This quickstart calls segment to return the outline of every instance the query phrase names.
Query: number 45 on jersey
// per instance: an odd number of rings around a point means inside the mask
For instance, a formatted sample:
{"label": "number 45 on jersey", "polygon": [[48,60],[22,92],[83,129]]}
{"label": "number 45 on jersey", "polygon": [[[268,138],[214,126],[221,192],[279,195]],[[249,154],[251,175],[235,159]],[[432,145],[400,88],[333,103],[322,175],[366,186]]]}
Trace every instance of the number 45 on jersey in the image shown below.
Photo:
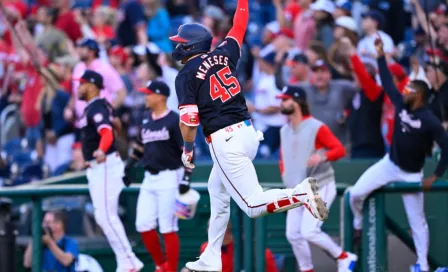
{"label": "number 45 on jersey", "polygon": [[215,74],[210,77],[210,95],[214,102],[217,99],[221,99],[222,102],[226,102],[234,96],[241,92],[241,88],[239,83],[235,77],[231,75],[230,68],[227,66],[220,70]]}

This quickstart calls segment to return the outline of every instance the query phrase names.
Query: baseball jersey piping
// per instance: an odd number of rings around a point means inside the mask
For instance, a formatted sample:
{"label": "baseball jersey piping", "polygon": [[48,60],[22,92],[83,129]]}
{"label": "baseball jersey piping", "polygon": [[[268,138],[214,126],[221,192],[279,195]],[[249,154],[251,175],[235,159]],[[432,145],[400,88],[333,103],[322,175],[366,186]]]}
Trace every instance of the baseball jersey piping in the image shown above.
{"label": "baseball jersey piping", "polygon": [[252,206],[247,203],[247,201],[246,201],[235,187],[228,177],[223,169],[220,164],[217,156],[216,155],[213,144],[211,141],[210,145],[211,143],[213,153],[216,159],[216,161],[219,167],[228,181],[232,187],[236,192],[242,200],[246,205],[247,207],[252,209],[261,207],[267,205],[267,203],[261,204],[256,206]]}

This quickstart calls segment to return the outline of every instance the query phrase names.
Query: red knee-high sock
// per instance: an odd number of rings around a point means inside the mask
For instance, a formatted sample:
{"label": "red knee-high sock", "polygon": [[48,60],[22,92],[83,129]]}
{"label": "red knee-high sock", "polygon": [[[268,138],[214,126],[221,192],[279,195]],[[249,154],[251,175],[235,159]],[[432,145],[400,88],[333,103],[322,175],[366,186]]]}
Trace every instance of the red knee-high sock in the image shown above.
{"label": "red knee-high sock", "polygon": [[141,235],[144,244],[146,248],[152,257],[154,261],[157,266],[161,266],[165,262],[165,258],[163,253],[162,250],[158,234],[155,230],[149,230],[151,231],[142,232]]}
{"label": "red knee-high sock", "polygon": [[173,232],[169,233],[163,234],[165,247],[166,256],[170,271],[177,271],[179,257],[179,253],[180,245],[179,238],[177,234],[177,232]]}

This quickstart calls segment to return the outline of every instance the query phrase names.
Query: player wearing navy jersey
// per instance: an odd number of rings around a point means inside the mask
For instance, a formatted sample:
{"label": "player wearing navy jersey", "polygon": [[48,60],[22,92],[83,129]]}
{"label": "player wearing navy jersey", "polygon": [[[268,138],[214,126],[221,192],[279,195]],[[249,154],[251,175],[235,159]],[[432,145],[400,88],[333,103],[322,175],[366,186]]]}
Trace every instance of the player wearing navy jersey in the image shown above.
{"label": "player wearing navy jersey", "polygon": [[230,197],[232,197],[242,210],[250,217],[259,217],[268,213],[279,212],[306,205],[315,217],[324,221],[328,215],[328,210],[318,194],[316,180],[310,177],[293,189],[277,189],[264,191],[260,185],[252,161],[256,154],[262,134],[256,131],[252,125],[244,96],[241,92],[241,86],[236,77],[236,68],[241,52],[241,47],[247,27],[249,13],[248,0],[238,0],[233,26],[225,39],[215,50],[210,52],[212,37],[209,30],[200,24],[185,24],[180,27],[177,35],[169,38],[178,44],[173,52],[173,58],[185,64],[175,80],[176,91],[179,100],[180,118],[180,126],[184,142],[184,149],[182,160],[186,167],[193,168],[193,149],[198,125],[201,124],[208,143],[214,164],[208,183],[211,207],[210,224],[208,231],[208,244],[198,261],[186,263],[186,268],[195,271],[222,271],[221,248],[225,231],[230,215]]}
{"label": "player wearing navy jersey", "polygon": [[143,268],[143,264],[135,255],[127,237],[123,226],[118,215],[118,201],[120,193],[124,186],[122,181],[124,166],[123,162],[116,151],[114,144],[115,143],[113,131],[113,118],[112,109],[106,100],[100,98],[99,93],[103,86],[103,79],[101,75],[91,70],[86,70],[79,80],[78,95],[80,100],[84,100],[88,103],[83,116],[80,121],[81,127],[81,139],[83,156],[88,166],[86,173],[88,181],[89,192],[93,203],[95,220],[102,229],[108,240],[115,254],[117,263],[117,272],[124,272],[139,271]]}
{"label": "player wearing navy jersey", "polygon": [[[177,271],[179,255],[178,220],[175,214],[176,194],[186,194],[189,190],[189,183],[192,169],[184,169],[181,159],[183,141],[179,126],[179,115],[167,108],[167,99],[170,94],[169,87],[162,81],[150,81],[145,88],[139,90],[146,94],[145,101],[146,106],[150,111],[145,112],[141,127],[138,143],[134,146],[131,157],[126,166],[125,182],[129,184],[128,174],[130,170],[138,160],[145,169],[145,177],[142,183],[137,203],[136,229],[140,233],[145,246],[152,257],[156,266],[156,271],[171,272]],[[165,254],[164,256],[156,229],[158,225],[164,240]]]}
{"label": "player wearing navy jersey", "polygon": [[[395,106],[395,117],[394,130],[390,153],[367,170],[350,190],[350,200],[351,208],[354,214],[354,228],[358,230],[362,228],[362,208],[365,198],[375,190],[393,181],[416,182],[421,183],[423,175],[423,168],[426,156],[430,153],[434,140],[440,147],[442,152],[441,159],[438,164],[433,175],[422,180],[424,184],[432,184],[436,179],[444,174],[448,164],[448,136],[437,117],[433,114],[427,106],[429,87],[424,81],[418,80],[411,81],[405,88],[402,95],[395,86],[385,58],[381,40],[377,39],[375,43],[378,54],[378,66],[383,89]],[[427,258],[429,243],[429,231],[424,212],[424,201],[423,192],[403,194],[404,205],[412,232],[417,255],[417,264],[411,267],[411,272],[430,271]]]}

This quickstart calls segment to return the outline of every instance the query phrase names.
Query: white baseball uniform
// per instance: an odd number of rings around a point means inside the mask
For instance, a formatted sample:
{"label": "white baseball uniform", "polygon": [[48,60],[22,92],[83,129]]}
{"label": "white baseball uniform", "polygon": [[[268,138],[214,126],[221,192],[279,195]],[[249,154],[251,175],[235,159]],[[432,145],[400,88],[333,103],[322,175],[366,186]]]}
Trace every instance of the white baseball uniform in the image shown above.
{"label": "white baseball uniform", "polygon": [[94,207],[94,213],[96,222],[102,229],[116,257],[117,265],[117,272],[128,272],[134,269],[137,271],[143,267],[142,263],[134,254],[122,223],[118,215],[118,204],[119,196],[124,186],[122,179],[124,171],[124,164],[117,152],[107,156],[106,162],[99,164],[91,162],[91,167],[87,169],[87,175],[89,191]]}
{"label": "white baseball uniform", "polygon": [[178,232],[178,220],[174,213],[175,211],[176,196],[178,193],[178,186],[184,175],[184,166],[176,170],[168,170],[162,171],[155,175],[145,172],[145,177],[142,183],[137,203],[137,208],[136,229],[140,233],[155,229],[159,226],[159,232],[163,234],[165,233]]}
{"label": "white baseball uniform", "polygon": [[[382,187],[394,181],[415,182],[420,183],[424,173],[409,173],[404,171],[391,161],[388,153],[384,158],[367,169],[350,190],[350,203],[352,211],[354,215],[354,228],[358,230],[362,228],[362,210],[363,204],[368,195],[377,189]],[[420,264],[422,271],[428,271],[429,269],[427,258],[429,243],[429,231],[424,211],[424,199],[423,192],[417,193],[407,193],[402,195],[405,209],[412,232],[417,254],[417,263]]]}
{"label": "white baseball uniform", "polygon": [[133,252],[122,223],[118,215],[118,206],[119,196],[124,186],[122,179],[124,175],[124,164],[116,150],[113,142],[106,152],[106,161],[98,164],[93,157],[94,152],[99,148],[102,136],[99,135],[101,131],[109,131],[112,138],[112,125],[111,121],[112,115],[110,107],[106,101],[97,97],[89,101],[84,114],[79,123],[81,127],[81,137],[83,156],[89,166],[86,172],[87,176],[89,191],[94,207],[94,214],[97,224],[101,227],[115,254],[117,263],[117,272],[123,272],[138,271],[143,267],[143,263],[137,258]]}

